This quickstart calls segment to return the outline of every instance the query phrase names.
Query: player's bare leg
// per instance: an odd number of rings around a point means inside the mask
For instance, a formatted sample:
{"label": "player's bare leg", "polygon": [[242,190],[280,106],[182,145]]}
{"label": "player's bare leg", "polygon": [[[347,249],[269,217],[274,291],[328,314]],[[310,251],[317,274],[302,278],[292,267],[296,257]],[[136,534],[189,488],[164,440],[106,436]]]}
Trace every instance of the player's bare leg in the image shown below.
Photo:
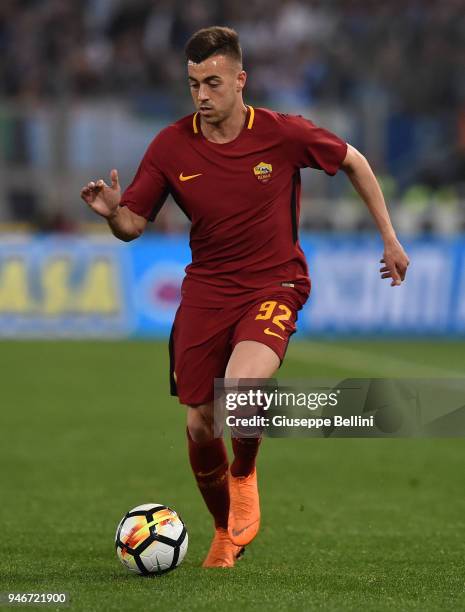
{"label": "player's bare leg", "polygon": [[190,463],[200,491],[207,506],[214,519],[215,527],[215,534],[208,554],[203,563],[203,567],[233,567],[236,560],[243,552],[243,547],[235,545],[231,542],[228,533],[229,500],[228,477],[228,460],[223,438],[214,438],[213,421],[213,403],[188,408],[187,419],[187,431]]}
{"label": "player's bare leg", "polygon": [[[261,438],[236,438],[232,437],[232,445],[235,459],[231,465],[229,482],[230,492],[230,509],[228,523],[228,532],[232,542],[239,546],[244,546],[252,541],[258,532],[260,524],[260,509],[256,469],[255,464]],[[225,377],[229,379],[245,379],[271,378],[278,368],[280,361],[278,355],[269,347],[261,343],[253,341],[243,341],[238,343],[234,349],[227,366]]]}

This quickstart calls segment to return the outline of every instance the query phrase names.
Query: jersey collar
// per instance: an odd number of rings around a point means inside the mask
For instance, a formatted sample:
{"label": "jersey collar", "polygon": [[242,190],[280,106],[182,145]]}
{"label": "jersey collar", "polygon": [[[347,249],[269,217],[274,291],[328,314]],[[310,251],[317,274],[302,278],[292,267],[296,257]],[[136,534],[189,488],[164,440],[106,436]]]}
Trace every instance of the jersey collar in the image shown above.
{"label": "jersey collar", "polygon": [[[247,129],[251,130],[253,126],[254,122],[255,115],[255,111],[253,107],[249,105],[247,105],[248,112],[246,117]],[[194,134],[199,134],[198,115],[198,111],[193,116],[193,130]]]}

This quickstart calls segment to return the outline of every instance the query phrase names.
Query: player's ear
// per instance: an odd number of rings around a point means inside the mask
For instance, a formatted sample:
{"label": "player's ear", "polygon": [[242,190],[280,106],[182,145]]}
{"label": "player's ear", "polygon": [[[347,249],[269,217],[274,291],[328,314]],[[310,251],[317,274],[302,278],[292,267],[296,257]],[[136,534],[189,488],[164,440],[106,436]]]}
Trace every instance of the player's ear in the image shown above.
{"label": "player's ear", "polygon": [[245,85],[247,79],[247,75],[245,71],[243,70],[242,70],[238,73],[237,80],[237,92],[241,92]]}

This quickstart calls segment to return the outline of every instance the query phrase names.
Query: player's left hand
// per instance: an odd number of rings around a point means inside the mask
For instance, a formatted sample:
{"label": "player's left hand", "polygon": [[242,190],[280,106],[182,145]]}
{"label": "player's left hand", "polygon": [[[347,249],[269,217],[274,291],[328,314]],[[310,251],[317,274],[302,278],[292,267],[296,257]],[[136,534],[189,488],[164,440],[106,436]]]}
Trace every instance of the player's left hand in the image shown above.
{"label": "player's left hand", "polygon": [[379,263],[385,264],[380,270],[381,278],[392,278],[391,286],[395,286],[399,285],[404,281],[409,263],[409,259],[400,242],[395,238],[393,241],[387,242],[386,241],[383,256]]}

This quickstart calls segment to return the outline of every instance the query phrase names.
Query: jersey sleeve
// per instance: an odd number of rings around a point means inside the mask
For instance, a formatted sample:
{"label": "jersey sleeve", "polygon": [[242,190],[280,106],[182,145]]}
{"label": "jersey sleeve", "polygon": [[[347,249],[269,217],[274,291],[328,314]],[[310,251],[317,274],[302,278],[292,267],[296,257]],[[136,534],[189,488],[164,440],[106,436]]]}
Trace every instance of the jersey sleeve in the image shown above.
{"label": "jersey sleeve", "polygon": [[322,170],[327,174],[332,176],[337,173],[347,153],[347,143],[328,130],[318,127],[310,121],[301,116],[280,114],[279,119],[281,123],[287,151],[291,160],[298,169],[308,167]]}
{"label": "jersey sleeve", "polygon": [[123,193],[120,205],[125,206],[138,215],[143,217],[149,221],[153,221],[163,205],[169,193],[169,185],[163,173],[160,168],[160,144],[157,136],[149,146],[141,161],[135,176],[131,183]]}

